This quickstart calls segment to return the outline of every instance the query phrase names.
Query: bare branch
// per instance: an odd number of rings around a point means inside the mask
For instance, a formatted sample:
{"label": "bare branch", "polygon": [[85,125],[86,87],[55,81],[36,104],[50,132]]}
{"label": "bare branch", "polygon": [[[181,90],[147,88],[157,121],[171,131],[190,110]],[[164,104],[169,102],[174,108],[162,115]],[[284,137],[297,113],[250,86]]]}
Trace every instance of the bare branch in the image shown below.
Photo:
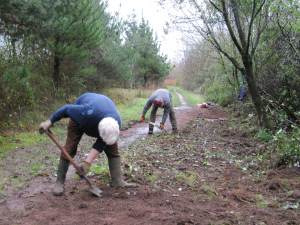
{"label": "bare branch", "polygon": [[222,13],[223,13],[222,9],[219,8],[215,3],[210,0],[209,0],[210,4],[218,11]]}
{"label": "bare branch", "polygon": [[252,10],[251,17],[249,25],[248,33],[247,37],[247,41],[246,52],[249,52],[250,41],[252,32],[252,28],[255,17],[255,16],[256,0],[253,0]]}
{"label": "bare branch", "polygon": [[241,45],[243,53],[241,54],[243,55],[247,53],[246,50],[247,45],[244,31],[241,24],[239,12],[238,5],[236,1],[234,0],[229,1],[231,2],[234,16],[235,22],[237,29],[240,41],[242,46]]}
{"label": "bare branch", "polygon": [[267,26],[268,17],[268,13],[267,11],[264,13],[264,20],[262,23],[261,18],[263,15],[263,14],[260,14],[260,18],[257,28],[258,26],[257,30],[257,33],[255,41],[253,43],[252,50],[251,48],[250,56],[253,57],[258,46],[261,35],[266,28]]}
{"label": "bare branch", "polygon": [[225,22],[227,27],[232,40],[241,54],[242,54],[242,49],[235,35],[232,27],[230,23],[229,16],[226,8],[226,4],[224,0],[222,0],[223,15],[225,20]]}
{"label": "bare branch", "polygon": [[265,5],[266,1],[267,0],[263,0],[261,4],[258,8],[254,16],[255,19],[256,17],[260,12],[261,11],[263,6]]}

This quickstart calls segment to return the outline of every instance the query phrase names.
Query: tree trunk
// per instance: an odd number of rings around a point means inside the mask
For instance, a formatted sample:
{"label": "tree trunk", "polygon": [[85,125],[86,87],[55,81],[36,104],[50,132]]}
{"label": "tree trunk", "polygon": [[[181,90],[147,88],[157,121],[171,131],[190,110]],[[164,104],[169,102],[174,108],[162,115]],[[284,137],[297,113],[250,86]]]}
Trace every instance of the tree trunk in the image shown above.
{"label": "tree trunk", "polygon": [[245,71],[246,79],[248,85],[249,91],[251,95],[253,103],[255,107],[257,113],[259,124],[262,127],[266,128],[270,128],[270,125],[266,115],[266,113],[262,104],[261,96],[259,95],[254,76],[252,60],[247,56],[244,56],[243,58],[243,62],[245,67]]}
{"label": "tree trunk", "polygon": [[60,65],[61,61],[57,54],[58,53],[54,53],[54,60],[53,75],[53,80],[55,88],[58,88],[60,83]]}
{"label": "tree trunk", "polygon": [[147,74],[145,74],[144,77],[144,82],[143,87],[147,87],[148,79]]}

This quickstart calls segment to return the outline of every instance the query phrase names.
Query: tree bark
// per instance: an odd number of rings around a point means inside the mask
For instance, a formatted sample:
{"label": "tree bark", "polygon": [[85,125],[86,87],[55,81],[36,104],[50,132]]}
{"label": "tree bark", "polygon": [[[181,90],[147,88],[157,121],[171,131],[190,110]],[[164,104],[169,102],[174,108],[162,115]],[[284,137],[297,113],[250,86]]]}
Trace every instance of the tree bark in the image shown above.
{"label": "tree bark", "polygon": [[245,69],[244,73],[245,73],[248,86],[251,97],[255,108],[257,113],[259,124],[262,127],[266,128],[270,128],[270,125],[262,104],[261,96],[259,95],[257,86],[255,81],[253,69],[253,64],[251,59],[247,56],[243,56],[243,58],[242,58]]}
{"label": "tree bark", "polygon": [[60,84],[60,67],[61,61],[56,52],[54,54],[54,59],[53,74],[53,80],[55,88],[58,88]]}

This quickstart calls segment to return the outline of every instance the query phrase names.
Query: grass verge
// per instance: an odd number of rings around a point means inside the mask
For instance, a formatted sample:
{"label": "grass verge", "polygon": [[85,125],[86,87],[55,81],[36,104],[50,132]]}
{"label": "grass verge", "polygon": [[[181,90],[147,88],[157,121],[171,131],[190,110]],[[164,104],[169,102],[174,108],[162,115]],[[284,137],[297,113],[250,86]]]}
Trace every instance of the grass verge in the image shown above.
{"label": "grass verge", "polygon": [[[204,102],[205,100],[205,98],[204,97],[200,95],[187,90],[185,90],[177,86],[176,87],[172,86],[173,87],[168,87],[169,91],[170,89],[172,93],[176,93],[177,92],[181,94],[189,105],[193,105],[191,106]],[[177,94],[173,94],[173,96],[176,96],[178,98]],[[176,106],[175,103],[174,105]],[[179,102],[179,99],[178,100]]]}
{"label": "grass verge", "polygon": [[0,159],[4,158],[8,152],[9,152],[17,148],[24,148],[31,145],[43,142],[46,139],[45,136],[40,135],[38,132],[32,132],[30,133],[26,132],[22,132],[11,136],[0,136]]}

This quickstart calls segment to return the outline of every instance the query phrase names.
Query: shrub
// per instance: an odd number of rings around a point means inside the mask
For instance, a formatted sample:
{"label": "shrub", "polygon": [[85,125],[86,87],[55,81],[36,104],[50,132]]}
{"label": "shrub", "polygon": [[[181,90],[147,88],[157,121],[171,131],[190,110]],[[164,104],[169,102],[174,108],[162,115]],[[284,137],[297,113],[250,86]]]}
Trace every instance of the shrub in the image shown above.
{"label": "shrub", "polygon": [[233,94],[234,92],[232,87],[225,82],[215,79],[215,80],[211,82],[212,83],[208,85],[207,83],[205,84],[206,88],[206,90],[204,90],[205,95],[206,95],[208,100],[219,104],[222,106],[226,106],[231,103],[233,102],[234,98]]}
{"label": "shrub", "polygon": [[12,109],[14,110],[19,109],[25,106],[29,106],[33,104],[33,90],[30,84],[30,79],[31,73],[29,69],[25,66],[14,66],[16,67],[11,67],[5,71],[2,77],[1,82],[3,86],[3,91],[5,98],[3,101],[6,107],[4,108]]}
{"label": "shrub", "polygon": [[281,129],[276,133],[273,139],[274,145],[275,143],[275,148],[277,152],[279,155],[279,160],[277,164],[280,166],[281,165],[294,165],[299,166],[300,160],[300,128],[296,127],[295,126],[292,132],[288,133]]}
{"label": "shrub", "polygon": [[260,129],[256,135],[256,136],[260,141],[267,142],[271,141],[273,138],[273,136],[269,131],[264,129]]}

